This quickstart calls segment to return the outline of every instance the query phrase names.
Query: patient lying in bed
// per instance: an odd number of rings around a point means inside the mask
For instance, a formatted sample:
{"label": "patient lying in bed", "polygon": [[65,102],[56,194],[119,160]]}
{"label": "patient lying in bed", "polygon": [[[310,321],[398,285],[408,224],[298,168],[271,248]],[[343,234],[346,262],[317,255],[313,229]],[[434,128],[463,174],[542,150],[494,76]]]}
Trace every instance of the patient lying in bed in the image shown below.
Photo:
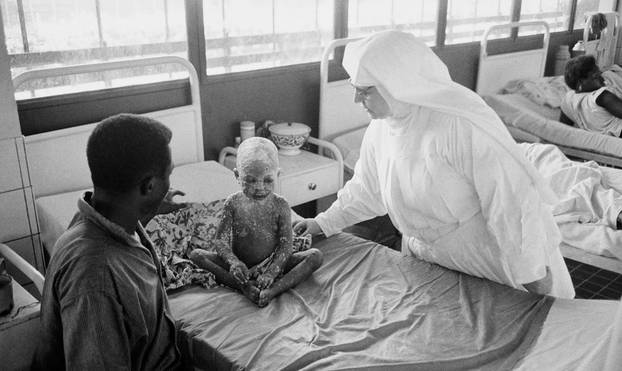
{"label": "patient lying in bed", "polygon": [[594,57],[590,55],[583,55],[571,59],[566,65],[564,77],[566,84],[574,91],[569,91],[561,101],[561,110],[560,121],[586,130],[619,137],[622,133],[622,100],[618,95],[620,90],[616,85],[616,74],[609,71],[612,76],[608,80],[609,84],[606,84],[602,73],[597,65]]}
{"label": "patient lying in bed", "polygon": [[225,202],[223,215],[216,237],[216,253],[200,249],[193,250],[189,255],[190,259],[200,267],[213,273],[218,281],[240,291],[248,298],[261,307],[267,305],[272,298],[300,283],[308,277],[322,264],[322,254],[318,249],[311,249],[293,253],[292,244],[291,212],[286,200],[272,192],[278,175],[278,151],[274,144],[266,138],[254,137],[244,141],[238,150],[235,174],[243,190],[229,196]]}

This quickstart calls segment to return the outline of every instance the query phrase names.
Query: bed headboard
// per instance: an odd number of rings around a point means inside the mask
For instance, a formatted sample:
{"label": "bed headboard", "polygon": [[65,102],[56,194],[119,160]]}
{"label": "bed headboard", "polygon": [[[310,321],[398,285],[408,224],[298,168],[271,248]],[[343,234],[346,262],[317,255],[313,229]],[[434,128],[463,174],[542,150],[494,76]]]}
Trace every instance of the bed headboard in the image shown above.
{"label": "bed headboard", "polygon": [[347,79],[328,82],[328,73],[330,58],[336,48],[343,46],[350,42],[361,39],[359,38],[347,38],[345,39],[337,39],[331,42],[325,49],[321,60],[320,71],[320,95],[319,134],[319,138],[330,141],[340,134],[344,133],[357,128],[365,126],[369,123],[370,119],[369,115],[361,105],[354,102],[354,90]]}
{"label": "bed headboard", "polygon": [[[514,22],[490,26],[486,30],[482,36],[476,87],[476,92],[481,95],[493,94],[498,92],[508,82],[514,79],[525,78],[538,78],[544,76],[544,71],[548,50],[550,33],[548,24],[543,21],[528,21],[524,22]],[[541,48],[500,54],[489,56],[487,48],[489,36],[493,30],[506,29],[527,26],[540,26],[544,28],[543,43]]]}
{"label": "bed headboard", "polygon": [[[198,77],[191,63],[181,57],[171,56],[163,56],[140,59],[99,63],[27,71],[14,79],[14,88],[25,82],[48,77],[68,75],[164,64],[180,64],[188,71],[191,91],[192,104],[144,114],[160,121],[169,127],[173,133],[171,144],[172,157],[175,165],[204,161],[201,109],[200,105]],[[36,198],[37,197],[85,189],[92,187],[86,156],[86,145],[89,135],[97,123],[84,125],[24,137],[31,181]]]}

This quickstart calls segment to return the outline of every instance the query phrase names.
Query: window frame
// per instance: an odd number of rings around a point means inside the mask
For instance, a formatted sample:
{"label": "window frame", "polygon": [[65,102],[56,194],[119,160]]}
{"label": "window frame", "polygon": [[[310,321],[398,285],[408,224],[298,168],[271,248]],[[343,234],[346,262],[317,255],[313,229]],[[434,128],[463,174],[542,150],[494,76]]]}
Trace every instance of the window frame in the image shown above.
{"label": "window frame", "polygon": [[[204,33],[203,0],[184,0],[186,25],[187,59],[193,64],[199,75],[199,79],[202,84],[207,83],[244,79],[251,77],[255,78],[265,76],[269,76],[286,71],[306,70],[319,67],[319,60],[292,64],[244,71],[230,72],[219,74],[207,74],[207,67],[206,44]],[[477,43],[477,41],[447,44],[446,39],[447,13],[449,0],[438,0],[437,23],[434,49]],[[335,39],[348,37],[348,10],[349,0],[333,0],[334,12],[333,35]],[[576,17],[576,11],[578,0],[571,0],[571,8],[567,29],[559,32],[571,34],[574,30],[574,21]],[[519,21],[520,17],[522,0],[512,0],[511,21]],[[518,36],[518,30],[513,28],[509,37],[497,39],[499,40],[510,39],[515,40]],[[342,51],[338,50],[335,55],[339,62],[342,58]],[[617,10],[619,1],[611,1],[612,7]]]}

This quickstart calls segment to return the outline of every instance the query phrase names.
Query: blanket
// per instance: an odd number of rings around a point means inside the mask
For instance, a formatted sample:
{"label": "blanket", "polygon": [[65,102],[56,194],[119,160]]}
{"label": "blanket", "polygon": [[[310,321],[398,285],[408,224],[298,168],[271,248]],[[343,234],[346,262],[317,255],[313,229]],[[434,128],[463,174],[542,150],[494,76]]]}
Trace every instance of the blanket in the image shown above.
{"label": "blanket", "polygon": [[590,161],[581,163],[569,160],[555,145],[532,143],[519,144],[528,159],[543,176],[553,191],[557,194],[559,201],[553,208],[553,213],[560,230],[563,242],[571,246],[585,250],[598,255],[622,258],[622,231],[617,229],[617,218],[622,208],[622,192],[609,184],[600,167],[596,162]]}
{"label": "blanket", "polygon": [[[145,228],[153,244],[161,264],[164,284],[167,290],[177,289],[187,285],[194,284],[208,288],[212,288],[218,285],[213,274],[196,266],[188,257],[188,253],[196,248],[215,251],[214,243],[218,226],[222,217],[222,212],[225,200],[221,199],[207,203],[189,203],[187,207],[168,214],[158,215],[149,222]],[[305,236],[295,236],[293,242],[293,251],[302,251],[311,247],[311,235]]]}

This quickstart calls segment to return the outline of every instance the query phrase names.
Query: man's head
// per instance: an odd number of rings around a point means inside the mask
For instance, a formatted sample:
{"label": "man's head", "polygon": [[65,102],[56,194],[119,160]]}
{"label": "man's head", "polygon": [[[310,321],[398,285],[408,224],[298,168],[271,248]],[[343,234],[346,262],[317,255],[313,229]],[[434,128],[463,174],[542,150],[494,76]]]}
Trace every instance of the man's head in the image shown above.
{"label": "man's head", "polygon": [[172,135],[171,131],[161,123],[148,117],[130,114],[120,114],[108,118],[99,123],[90,135],[87,145],[87,157],[93,184],[96,191],[101,191],[114,196],[126,196],[134,194],[141,195],[142,212],[150,212],[156,210],[169,188],[169,178],[172,168],[171,154],[169,145]]}
{"label": "man's head", "polygon": [[565,67],[564,79],[568,87],[578,92],[588,92],[596,90],[605,85],[595,58],[591,55],[583,55],[570,59],[567,63]]}
{"label": "man's head", "polygon": [[274,143],[266,138],[260,137],[254,137],[244,140],[238,148],[235,173],[244,193],[249,199],[260,200],[264,199],[274,191],[274,183],[277,179],[279,170],[278,151]]}

